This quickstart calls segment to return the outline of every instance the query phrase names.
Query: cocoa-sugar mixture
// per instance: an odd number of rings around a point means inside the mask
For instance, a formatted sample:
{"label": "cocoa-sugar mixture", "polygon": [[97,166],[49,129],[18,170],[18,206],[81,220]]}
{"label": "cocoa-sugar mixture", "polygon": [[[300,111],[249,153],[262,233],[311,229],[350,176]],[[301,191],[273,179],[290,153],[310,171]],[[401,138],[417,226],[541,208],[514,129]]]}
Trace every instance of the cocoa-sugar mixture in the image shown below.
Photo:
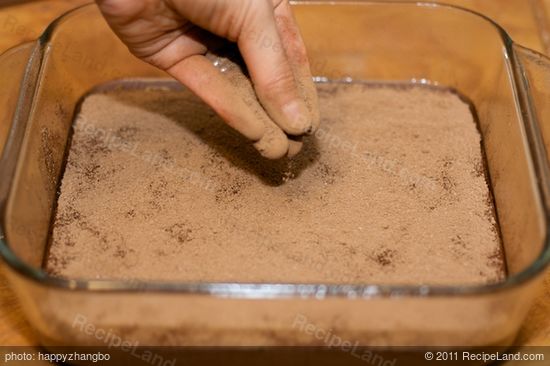
{"label": "cocoa-sugar mixture", "polygon": [[188,91],[151,84],[147,87],[124,88],[88,95],[75,122],[75,130],[62,183],[46,267],[54,275],[73,278],[245,282],[412,284],[467,284],[496,282],[505,276],[500,240],[485,172],[479,134],[468,104],[449,91],[432,87],[326,83],[318,85],[322,123],[320,129],[305,141],[304,149],[296,158],[273,161],[262,158],[249,142],[226,126],[212,111]]}

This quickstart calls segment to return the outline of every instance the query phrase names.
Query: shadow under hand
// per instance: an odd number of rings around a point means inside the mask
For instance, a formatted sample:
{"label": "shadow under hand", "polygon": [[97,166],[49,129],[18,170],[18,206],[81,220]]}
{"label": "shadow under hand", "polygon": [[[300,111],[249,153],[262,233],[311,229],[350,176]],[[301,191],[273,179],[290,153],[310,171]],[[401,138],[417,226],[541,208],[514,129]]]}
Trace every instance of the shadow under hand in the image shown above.
{"label": "shadow under hand", "polygon": [[139,97],[134,92],[111,94],[118,101],[154,113],[163,115],[172,120],[196,136],[213,150],[217,156],[221,157],[236,167],[256,176],[264,183],[271,186],[280,186],[290,179],[297,179],[303,171],[318,160],[320,155],[317,142],[314,137],[305,138],[302,151],[292,159],[284,158],[277,160],[270,160],[263,157],[254,149],[251,142],[232,129],[207,105],[190,91],[175,81],[167,80],[126,80],[107,84],[95,89],[95,92],[104,92],[124,90],[132,91],[145,90],[156,90],[157,94]]}

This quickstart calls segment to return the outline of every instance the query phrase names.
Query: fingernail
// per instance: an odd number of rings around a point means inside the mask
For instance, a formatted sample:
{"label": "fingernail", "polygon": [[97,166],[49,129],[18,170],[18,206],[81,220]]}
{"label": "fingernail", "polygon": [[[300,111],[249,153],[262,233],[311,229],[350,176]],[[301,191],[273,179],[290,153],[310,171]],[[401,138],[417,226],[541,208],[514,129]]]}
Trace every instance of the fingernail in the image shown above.
{"label": "fingernail", "polygon": [[312,129],[311,122],[309,118],[309,114],[303,102],[299,101],[292,101],[283,107],[283,112],[288,122],[288,130],[287,132],[293,135],[300,135],[305,133],[309,133]]}

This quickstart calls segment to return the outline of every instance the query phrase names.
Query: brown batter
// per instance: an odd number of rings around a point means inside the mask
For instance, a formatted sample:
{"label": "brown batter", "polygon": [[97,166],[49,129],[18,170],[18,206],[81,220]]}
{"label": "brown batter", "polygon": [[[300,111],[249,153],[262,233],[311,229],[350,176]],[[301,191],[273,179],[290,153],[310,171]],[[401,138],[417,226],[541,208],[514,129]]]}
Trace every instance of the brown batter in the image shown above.
{"label": "brown batter", "polygon": [[304,150],[293,160],[270,161],[261,157],[247,141],[225,125],[209,108],[188,92],[153,87],[140,90],[121,90],[88,96],[75,123],[75,131],[61,188],[47,269],[58,276],[77,278],[169,280],[182,281],[295,282],[406,284],[464,284],[496,282],[505,276],[500,243],[484,169],[479,134],[468,105],[452,92],[423,86],[407,87],[320,83],[321,128],[305,142]]}

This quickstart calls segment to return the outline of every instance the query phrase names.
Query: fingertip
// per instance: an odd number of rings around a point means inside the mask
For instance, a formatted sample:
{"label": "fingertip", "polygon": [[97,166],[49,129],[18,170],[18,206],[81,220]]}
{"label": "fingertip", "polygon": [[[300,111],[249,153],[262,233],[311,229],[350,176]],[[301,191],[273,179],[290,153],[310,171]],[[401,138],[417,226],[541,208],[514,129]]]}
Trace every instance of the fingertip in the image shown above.
{"label": "fingertip", "polygon": [[254,146],[260,153],[264,157],[268,159],[274,160],[279,159],[287,155],[289,148],[289,141],[282,131],[271,130],[266,133],[259,141],[254,144]]}
{"label": "fingertip", "polygon": [[266,128],[264,124],[260,123],[248,123],[245,129],[242,129],[241,132],[246,138],[252,141],[259,141],[262,139],[266,132]]}
{"label": "fingertip", "polygon": [[311,129],[309,133],[308,134],[310,135],[314,133],[319,129],[320,125],[320,118],[319,105],[314,105],[316,106],[312,107],[310,115],[311,115]]}
{"label": "fingertip", "polygon": [[293,100],[285,105],[282,109],[283,114],[281,117],[285,121],[279,121],[280,126],[287,134],[298,136],[309,133],[312,128],[312,123],[309,112],[304,102],[300,100]]}
{"label": "fingertip", "polygon": [[296,140],[291,138],[289,138],[289,146],[288,150],[287,155],[288,158],[292,158],[299,154],[299,153],[302,149],[303,145],[303,143],[301,139]]}

